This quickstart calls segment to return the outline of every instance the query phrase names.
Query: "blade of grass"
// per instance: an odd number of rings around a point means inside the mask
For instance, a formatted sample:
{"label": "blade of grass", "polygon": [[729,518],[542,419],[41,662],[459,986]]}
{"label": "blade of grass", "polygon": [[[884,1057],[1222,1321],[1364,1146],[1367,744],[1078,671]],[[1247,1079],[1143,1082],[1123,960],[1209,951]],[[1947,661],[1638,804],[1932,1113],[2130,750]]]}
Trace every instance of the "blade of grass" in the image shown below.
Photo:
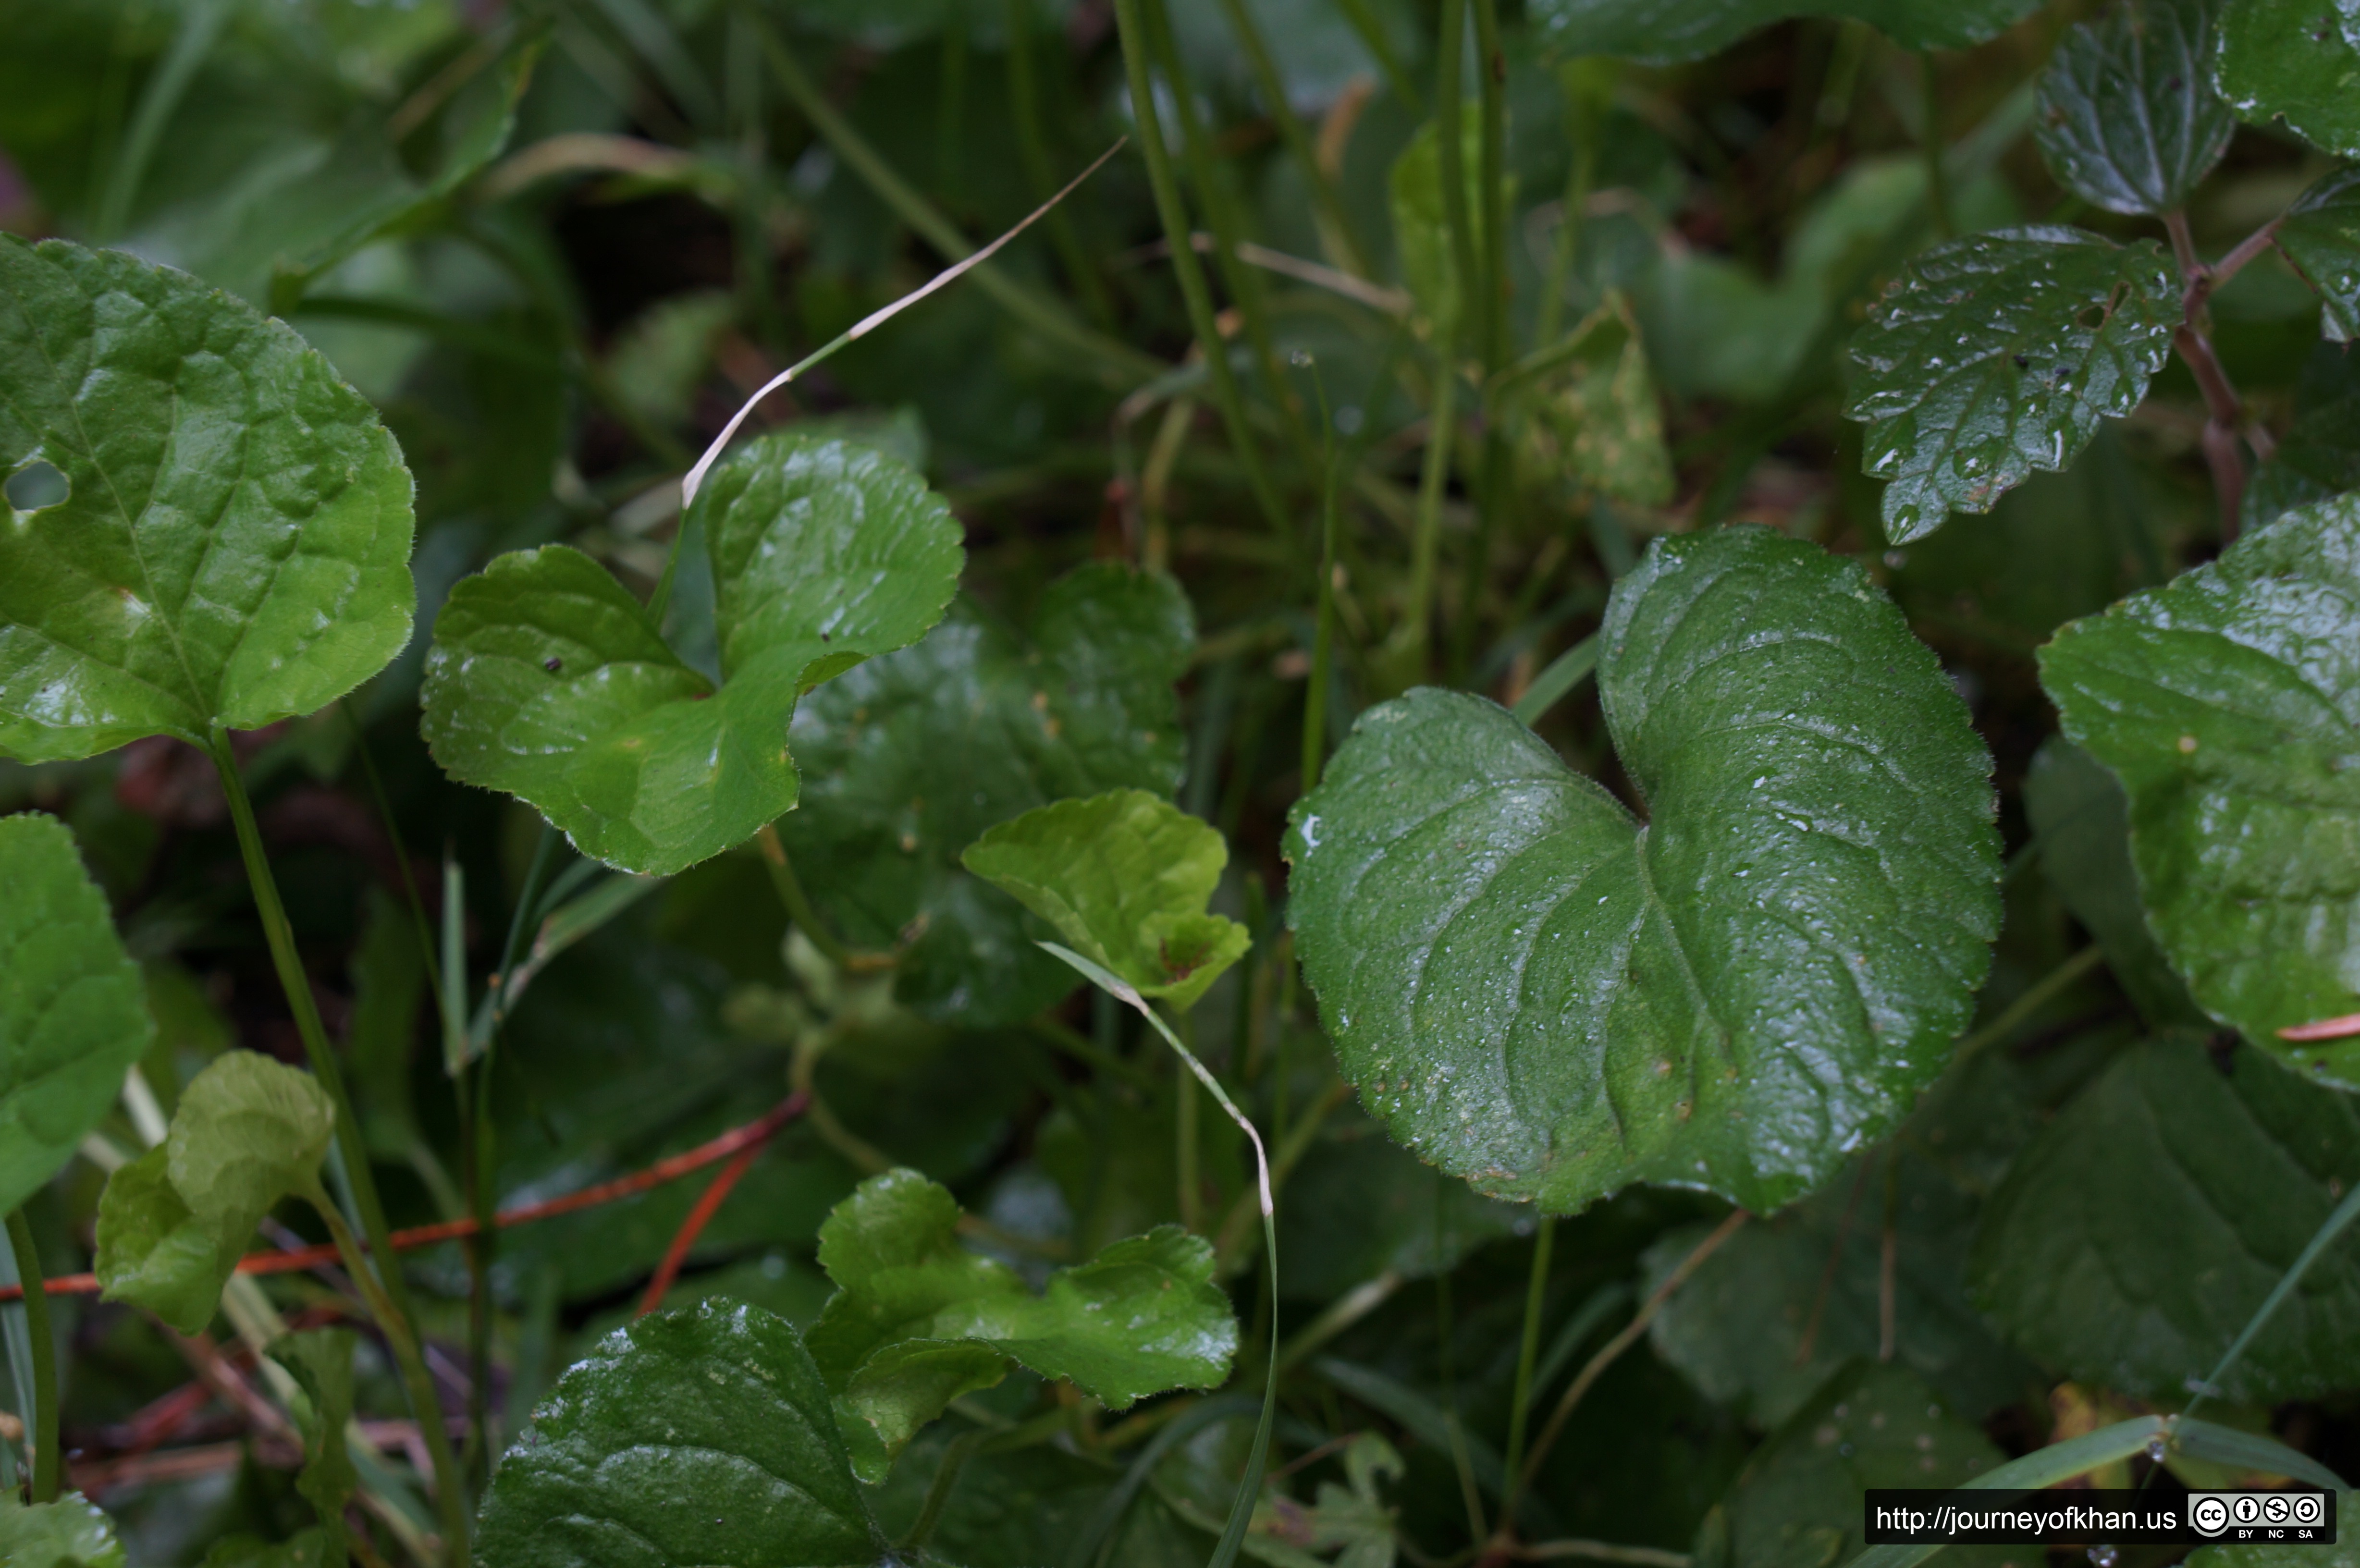
{"label": "blade of grass", "polygon": [[57,1366],[48,1296],[36,1243],[23,1208],[9,1213],[6,1225],[21,1290],[31,1366],[31,1388],[20,1389],[20,1396],[29,1403],[25,1414],[25,1438],[33,1450],[32,1503],[53,1503],[59,1496],[61,1472]]}
{"label": "blade of grass", "polygon": [[2220,1384],[2264,1327],[2286,1301],[2312,1266],[2360,1216],[2360,1187],[2355,1187],[2332,1212],[2233,1342],[2181,1413],[2187,1419],[2209,1399],[2217,1395]]}
{"label": "blade of grass", "polygon": [[1598,644],[1595,633],[1558,656],[1536,676],[1511,711],[1519,721],[1530,727],[1594,672],[1598,659]]}
{"label": "blade of grass", "polygon": [[1283,79],[1245,0],[1221,0],[1224,15],[1245,57],[1258,91],[1285,147],[1305,178],[1323,227],[1332,238],[1336,260],[1350,274],[1366,278],[1371,270],[1335,184],[1320,164],[1309,135],[1288,99]]}
{"label": "blade of grass", "polygon": [[[2042,1489],[2145,1452],[2168,1435],[2168,1420],[2158,1416],[2141,1416],[2027,1454],[1961,1484],[1961,1489],[2012,1491]],[[1851,1560],[1844,1568],[1913,1568],[1943,1549],[1939,1544],[1872,1546]]]}
{"label": "blade of grass", "polygon": [[1553,1238],[1553,1217],[1543,1214],[1537,1221],[1527,1288],[1525,1308],[1511,1401],[1510,1422],[1504,1456],[1504,1467],[1512,1473],[1521,1466],[1526,1436],[1526,1423],[1538,1355],[1542,1314],[1545,1307]]}

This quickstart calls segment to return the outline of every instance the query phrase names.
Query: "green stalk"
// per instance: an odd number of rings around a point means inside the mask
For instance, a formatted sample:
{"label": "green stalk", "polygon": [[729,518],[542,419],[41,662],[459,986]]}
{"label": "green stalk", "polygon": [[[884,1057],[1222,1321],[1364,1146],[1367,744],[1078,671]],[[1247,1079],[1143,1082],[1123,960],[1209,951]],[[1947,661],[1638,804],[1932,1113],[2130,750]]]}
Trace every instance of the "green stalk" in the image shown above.
{"label": "green stalk", "polygon": [[835,968],[840,971],[849,966],[854,955],[822,919],[799,880],[773,824],[767,824],[756,833],[757,843],[774,889],[792,921]]}
{"label": "green stalk", "polygon": [[[1037,82],[1032,57],[1032,0],[1005,0],[1008,77],[1013,125],[1035,201],[1047,200],[1058,187],[1040,123]],[[1112,330],[1115,316],[1104,282],[1061,206],[1044,220],[1052,245],[1093,324],[1103,332]]]}
{"label": "green stalk", "polygon": [[1393,91],[1415,115],[1424,116],[1425,109],[1423,99],[1393,47],[1393,41],[1383,26],[1370,8],[1367,0],[1338,0],[1338,7],[1374,58]]}
{"label": "green stalk", "polygon": [[1366,278],[1371,270],[1335,184],[1320,166],[1309,135],[1286,97],[1283,79],[1244,0],[1220,0],[1230,27],[1245,54],[1251,72],[1283,141],[1304,173],[1313,201],[1336,242],[1338,261],[1347,270]]}
{"label": "green stalk", "polygon": [[1603,104],[1591,82],[1597,62],[1586,60],[1568,62],[1559,69],[1560,84],[1567,96],[1566,128],[1573,150],[1559,223],[1553,242],[1548,275],[1542,299],[1536,346],[1543,353],[1557,342],[1562,327],[1565,296],[1576,261],[1589,199],[1595,186],[1598,143],[1603,132]]}
{"label": "green stalk", "polygon": [[31,1355],[34,1388],[28,1392],[33,1407],[27,1414],[27,1436],[33,1445],[32,1503],[52,1503],[60,1494],[61,1465],[56,1361],[48,1296],[38,1251],[25,1212],[20,1208],[10,1213],[6,1224],[18,1273]]}
{"label": "green stalk", "polygon": [[[1339,527],[1339,467],[1334,455],[1332,433],[1322,495],[1322,547],[1316,593],[1317,614],[1313,656],[1306,697],[1302,746],[1302,793],[1308,794],[1318,783],[1326,750],[1327,702],[1331,680],[1332,654],[1336,615],[1335,583]],[[1321,398],[1322,422],[1332,430],[1323,386]]]}
{"label": "green stalk", "polygon": [[[315,1077],[334,1105],[336,1132],[355,1206],[374,1256],[385,1262],[381,1283],[365,1287],[386,1302],[382,1326],[399,1360],[405,1343],[410,1348],[402,1367],[415,1414],[429,1448],[444,1525],[447,1560],[454,1564],[466,1563],[469,1515],[467,1499],[433,1394],[411,1332],[407,1296],[366,1155],[366,1147],[333,1051],[328,1041],[225,727],[214,726],[209,749],[222,779],[255,900],[273,961]],[[367,1279],[366,1268],[355,1266],[355,1279]]]}
{"label": "green stalk", "polygon": [[1528,1286],[1524,1323],[1513,1388],[1511,1414],[1503,1466],[1506,1474],[1514,1475],[1520,1470],[1525,1443],[1531,1389],[1537,1358],[1542,1317],[1544,1313],[1553,1241],[1553,1216],[1539,1216]]}
{"label": "green stalk", "polygon": [[1437,343],[1438,381],[1428,422],[1428,431],[1423,457],[1413,543],[1411,577],[1404,616],[1405,643],[1418,653],[1421,680],[1431,674],[1431,662],[1426,654],[1430,645],[1444,495],[1448,481],[1457,421],[1458,375],[1456,322],[1442,322]]}
{"label": "green stalk", "polygon": [[1504,69],[1494,0],[1473,0],[1479,60],[1480,226],[1478,282],[1468,286],[1477,303],[1475,318],[1484,377],[1481,409],[1484,442],[1477,491],[1477,528],[1454,639],[1452,668],[1462,678],[1471,656],[1494,539],[1508,497],[1508,446],[1495,391],[1498,375],[1507,362],[1506,299],[1507,296],[1504,144]]}
{"label": "green stalk", "polygon": [[1450,236],[1454,273],[1458,281],[1458,314],[1463,318],[1470,312],[1481,272],[1473,216],[1468,208],[1461,129],[1463,56],[1467,0],[1443,0],[1437,48],[1436,122],[1445,215]]}
{"label": "green stalk", "polygon": [[1288,437],[1305,468],[1316,467],[1317,461],[1300,411],[1284,379],[1270,327],[1261,275],[1239,259],[1239,245],[1245,237],[1242,219],[1219,167],[1213,158],[1210,137],[1197,112],[1193,86],[1161,0],[1143,0],[1156,65],[1169,83],[1183,134],[1182,156],[1215,242],[1215,264],[1242,320],[1245,337]]}
{"label": "green stalk", "polygon": [[1192,244],[1193,230],[1164,140],[1149,61],[1149,39],[1142,18],[1141,0],[1115,0],[1119,34],[1141,147],[1192,329],[1207,365],[1214,395],[1251,493],[1269,527],[1283,541],[1291,536],[1288,519],[1255,446],[1240,391],[1216,322],[1209,289]]}

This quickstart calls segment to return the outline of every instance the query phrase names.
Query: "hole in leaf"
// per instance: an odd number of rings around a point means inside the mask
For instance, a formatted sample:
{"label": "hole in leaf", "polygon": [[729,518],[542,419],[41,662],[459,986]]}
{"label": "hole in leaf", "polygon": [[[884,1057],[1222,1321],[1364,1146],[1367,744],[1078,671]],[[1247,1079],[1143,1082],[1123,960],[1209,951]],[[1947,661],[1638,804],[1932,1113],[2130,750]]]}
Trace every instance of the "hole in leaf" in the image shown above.
{"label": "hole in leaf", "polygon": [[44,461],[36,460],[11,474],[2,487],[10,508],[19,512],[30,512],[55,506],[66,500],[70,494],[70,485],[64,474],[53,465]]}

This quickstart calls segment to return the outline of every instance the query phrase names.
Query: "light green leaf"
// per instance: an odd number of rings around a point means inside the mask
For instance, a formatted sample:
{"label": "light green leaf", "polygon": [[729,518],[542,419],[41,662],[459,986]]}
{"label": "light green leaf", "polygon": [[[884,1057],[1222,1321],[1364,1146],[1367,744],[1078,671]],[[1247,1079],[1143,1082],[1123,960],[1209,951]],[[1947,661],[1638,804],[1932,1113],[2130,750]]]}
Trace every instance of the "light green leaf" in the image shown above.
{"label": "light green leaf", "polygon": [[2039,0],[1535,0],[1530,15],[1542,38],[1557,53],[1626,55],[1655,63],[1675,63],[1713,54],[1760,28],[1797,16],[1851,18],[1872,23],[1906,49],[1958,49],[1989,38],[2036,8]]}
{"label": "light green leaf", "polygon": [[960,528],[943,502],[903,465],[870,449],[778,435],[752,443],[710,474],[684,522],[706,540],[716,585],[721,681],[717,687],[667,645],[649,614],[601,565],[557,545],[506,556],[456,587],[441,615],[427,665],[423,732],[437,762],[461,781],[513,793],[541,810],[585,854],[643,874],[671,874],[738,844],[797,802],[797,774],[786,737],[798,696],[864,659],[915,642],[941,615],[961,567]]}
{"label": "light green leaf", "polygon": [[2096,21],[2079,24],[2062,40],[2039,77],[2035,136],[2051,169],[2063,184],[2099,207],[2118,212],[2158,215],[2178,209],[2226,150],[2235,122],[2210,82],[2213,0],[2121,0]]}
{"label": "light green leaf", "polygon": [[106,1298],[147,1307],[186,1333],[201,1333],[252,1233],[270,1209],[290,1194],[310,1197],[319,1192],[319,1168],[333,1134],[334,1115],[328,1094],[309,1074],[253,1051],[233,1050],[208,1064],[182,1092],[166,1142],[113,1173],[100,1200],[96,1269]]}
{"label": "light green leaf", "polygon": [[[1421,312],[1444,334],[1455,329],[1464,304],[1464,290],[1458,271],[1444,188],[1439,122],[1430,121],[1418,129],[1391,168],[1388,190],[1395,245],[1404,280]],[[1481,125],[1479,105],[1470,102],[1464,105],[1460,127],[1462,169],[1469,212],[1480,212],[1480,180]],[[1513,183],[1506,200],[1513,207]]]}
{"label": "light green leaf", "polygon": [[1174,1225],[1112,1244],[1087,1263],[1057,1270],[1036,1297],[1009,1266],[966,1251],[956,1244],[957,1204],[947,1191],[912,1171],[896,1170],[867,1181],[832,1214],[820,1233],[819,1259],[839,1287],[810,1334],[811,1353],[838,1397],[857,1469],[878,1480],[908,1439],[957,1394],[997,1382],[1008,1357],[1048,1377],[1066,1378],[1113,1410],[1175,1388],[1208,1388],[1226,1379],[1239,1333],[1227,1298],[1213,1281],[1211,1247]]}
{"label": "light green leaf", "polygon": [[78,1493],[70,1493],[52,1503],[23,1506],[12,1492],[0,1498],[0,1561],[12,1568],[125,1568],[126,1553],[106,1514]]}
{"label": "light green leaf", "polygon": [[1941,1068],[1985,966],[1998,913],[1988,757],[1936,662],[1854,562],[1755,528],[1658,539],[1610,600],[1598,678],[1609,728],[1649,815],[1644,822],[1502,710],[1478,698],[1423,689],[1364,714],[1319,789],[1297,806],[1284,846],[1294,868],[1289,915],[1342,1069],[1397,1139],[1485,1192],[1568,1212],[1636,1180],[1706,1187],[1765,1212],[1813,1187],[1898,1115]]}
{"label": "light green leaf", "polygon": [[2202,1025],[2205,1019],[2148,930],[2130,847],[2129,801],[2113,775],[2085,751],[2054,736],[2037,752],[2024,779],[2023,797],[2027,817],[2037,836],[2041,866],[2051,887],[2080,924],[2104,947],[2109,970],[2152,1026]]}
{"label": "light green leaf", "polygon": [[989,830],[962,855],[963,865],[1050,921],[1073,947],[1121,978],[1145,997],[1162,998],[1184,1012],[1251,945],[1245,927],[1206,909],[1229,855],[1218,831],[1148,791],[1131,789],[1043,806]]}
{"label": "light green leaf", "polygon": [[0,819],[0,1214],[13,1211],[51,1177],[111,1109],[131,1067],[145,1054],[153,1032],[139,970],[124,953],[104,898],[85,870],[71,832],[52,817],[28,812]]}
{"label": "light green leaf", "polygon": [[331,1568],[341,1568],[348,1558],[344,1508],[359,1481],[347,1452],[345,1430],[354,1410],[353,1361],[357,1337],[349,1330],[322,1329],[289,1334],[271,1345],[270,1355],[295,1377],[305,1398],[292,1408],[301,1434],[304,1456],[296,1488],[318,1513],[322,1561]]}
{"label": "light green leaf", "polygon": [[1178,786],[1185,744],[1174,684],[1185,673],[1196,637],[1188,603],[1171,578],[1096,562],[1048,584],[1022,637],[964,602],[919,646],[868,664],[811,694],[798,708],[791,741],[804,775],[803,804],[778,827],[803,883],[847,941],[878,950],[909,943],[896,975],[895,996],[927,1016],[971,1028],[1022,1020],[1070,991],[1074,974],[1033,945],[1048,928],[961,866],[958,855],[989,826],[1054,800],[1132,788],[1167,796]]}
{"label": "light green leaf", "polygon": [[[1753,1454],[1721,1503],[1708,1515],[1692,1552],[1697,1568],[1819,1568],[1847,1562],[1861,1550],[1864,1492],[1871,1487],[1955,1487],[1997,1467],[2003,1457],[1978,1429],[1952,1412],[1912,1374],[1899,1367],[1862,1360],[1837,1373]],[[1944,1560],[1959,1564],[1997,1565],[2021,1560],[2021,1552],[2003,1547],[1951,1547]]]}
{"label": "light green leaf", "polygon": [[33,761],[83,757],[153,734],[202,743],[215,725],[251,730],[322,707],[383,668],[409,639],[412,610],[410,481],[395,443],[367,403],[290,330],[182,273],[55,240],[34,245],[0,234],[0,472],[46,461],[68,481],[69,495],[0,529],[0,753]]}
{"label": "light green leaf", "polygon": [[2322,299],[2322,334],[2331,342],[2346,343],[2360,335],[2360,169],[2344,168],[2327,176],[2302,192],[2278,223],[2275,241],[2287,260]]}
{"label": "light green leaf", "polygon": [[2348,9],[2342,28],[2323,0],[2224,0],[2220,16],[2220,48],[2212,61],[2216,88],[2243,119],[2258,124],[2281,118],[2289,128],[2324,149],[2349,157],[2360,156],[2360,38]]}
{"label": "light green leaf", "polygon": [[[2333,1207],[2336,1195],[2360,1181],[2360,1115],[2343,1095],[2308,1084],[2255,1051],[2235,1052],[2225,1078],[2193,1037],[2170,1036],[2134,1048],[2069,1104],[2019,1157],[1986,1209],[1969,1266],[1978,1301],[2019,1346],[2063,1373],[2137,1397],[2179,1401],[2212,1367]],[[2223,1379],[2223,1397],[2265,1404],[2343,1386],[2360,1354],[2360,1248],[2348,1238],[2322,1258]]]}
{"label": "light green leaf", "polygon": [[2151,240],[2123,247],[2087,232],[2060,227],[2029,227],[1969,236],[1920,255],[1886,293],[1851,345],[1860,374],[1845,417],[1865,423],[1863,472],[1891,480],[1882,503],[1888,541],[1901,545],[1936,530],[1952,510],[1983,512],[2035,470],[2062,471],[2094,436],[2100,417],[2127,417],[2164,363],[2182,313],[2180,289],[2169,264]]}
{"label": "light green leaf", "polygon": [[616,1332],[564,1374],[496,1473],[483,1506],[476,1546],[477,1560],[507,1568],[639,1568],[665,1561],[735,1568],[883,1568],[896,1561],[871,1519],[851,1471],[825,1384],[792,1324],[757,1307],[707,1302],[690,1310],[657,1313]]}
{"label": "light green leaf", "polygon": [[2130,796],[2132,844],[2151,929],[2200,1005],[2267,1050],[2346,1085],[2360,1084],[2360,1038],[2300,1045],[2278,1038],[2278,1029],[2360,1011],[2360,497],[2307,506],[2243,537],[2216,561],[2063,629],[2040,653],[2041,678],[2069,736],[2111,768]]}
{"label": "light green leaf", "polygon": [[1576,490],[1639,506],[1659,506],[1670,501],[1676,481],[1664,433],[1662,413],[1644,347],[1627,299],[1618,293],[1568,335],[1568,353],[1561,364],[1528,389],[1521,455],[1528,484],[1560,474]]}

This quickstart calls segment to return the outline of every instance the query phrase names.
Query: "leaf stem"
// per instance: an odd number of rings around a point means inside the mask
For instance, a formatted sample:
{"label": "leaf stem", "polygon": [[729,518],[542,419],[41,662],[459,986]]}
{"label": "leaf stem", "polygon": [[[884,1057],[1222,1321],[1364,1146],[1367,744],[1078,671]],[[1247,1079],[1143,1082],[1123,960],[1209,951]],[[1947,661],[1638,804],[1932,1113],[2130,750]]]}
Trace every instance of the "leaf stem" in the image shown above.
{"label": "leaf stem", "polygon": [[2104,961],[2103,947],[2092,942],[2071,956],[2020,994],[1993,1022],[1961,1040],[1952,1056],[1954,1065],[1983,1049],[2006,1040],[2037,1012]]}
{"label": "leaf stem", "polygon": [[[386,1263],[382,1282],[372,1280],[358,1258],[347,1258],[373,1301],[383,1300],[382,1325],[399,1359],[404,1343],[410,1346],[403,1371],[416,1418],[427,1441],[444,1525],[446,1560],[454,1565],[467,1563],[468,1504],[432,1389],[411,1334],[406,1295],[358,1121],[304,970],[226,729],[216,725],[211,734],[209,750],[222,780],[268,949],[315,1077],[331,1098],[335,1113],[336,1134],[355,1208],[375,1254]],[[344,1225],[339,1214],[332,1219],[332,1235]]]}
{"label": "leaf stem", "polygon": [[1544,1214],[1538,1219],[1528,1283],[1524,1323],[1512,1398],[1511,1415],[1503,1464],[1508,1474],[1514,1474],[1520,1467],[1525,1444],[1530,1392],[1538,1355],[1541,1322],[1544,1313],[1552,1248],[1554,1217]]}
{"label": "leaf stem", "polygon": [[1142,18],[1141,0],[1115,0],[1118,30],[1139,142],[1191,327],[1205,360],[1214,396],[1250,489],[1272,532],[1291,546],[1292,530],[1282,503],[1264,467],[1216,317],[1206,277],[1192,243],[1193,229],[1164,140],[1150,62],[1150,38]]}
{"label": "leaf stem", "polygon": [[1456,321],[1446,321],[1440,325],[1437,345],[1437,381],[1429,418],[1421,470],[1412,547],[1411,575],[1401,633],[1401,647],[1416,655],[1418,679],[1431,675],[1430,649],[1441,524],[1456,433],[1459,382]]}
{"label": "leaf stem", "polygon": [[2242,403],[2204,329],[2211,278],[2197,257],[2185,210],[2175,209],[2163,217],[2184,282],[2184,321],[2174,332],[2173,346],[2198,383],[2209,414],[2201,441],[2212,475],[2219,510],[2222,543],[2233,542],[2237,538],[2247,474],[2238,432],[2243,420]]}
{"label": "leaf stem", "polygon": [[1339,523],[1340,465],[1336,455],[1333,427],[1323,383],[1320,389],[1321,415],[1327,447],[1322,488],[1322,544],[1315,597],[1316,612],[1313,658],[1306,688],[1302,737],[1301,793],[1307,794],[1317,786],[1322,770],[1328,737],[1327,704],[1332,681]]}
{"label": "leaf stem", "polygon": [[48,1296],[36,1243],[23,1208],[10,1212],[6,1224],[19,1279],[32,1363],[33,1386],[26,1435],[33,1449],[32,1501],[37,1504],[54,1502],[60,1494],[61,1467],[56,1358]]}
{"label": "leaf stem", "polygon": [[1494,0],[1472,0],[1478,57],[1480,141],[1480,243],[1477,271],[1467,289],[1476,304],[1475,321],[1484,380],[1480,410],[1483,445],[1477,491],[1477,526],[1452,651],[1451,668],[1463,678],[1475,645],[1494,540],[1509,501],[1507,430],[1493,388],[1507,358],[1507,276],[1505,196],[1505,69]]}
{"label": "leaf stem", "polygon": [[833,965],[841,971],[851,966],[856,955],[828,927],[813,904],[796,875],[774,824],[766,823],[754,837],[775,891],[791,920]]}

